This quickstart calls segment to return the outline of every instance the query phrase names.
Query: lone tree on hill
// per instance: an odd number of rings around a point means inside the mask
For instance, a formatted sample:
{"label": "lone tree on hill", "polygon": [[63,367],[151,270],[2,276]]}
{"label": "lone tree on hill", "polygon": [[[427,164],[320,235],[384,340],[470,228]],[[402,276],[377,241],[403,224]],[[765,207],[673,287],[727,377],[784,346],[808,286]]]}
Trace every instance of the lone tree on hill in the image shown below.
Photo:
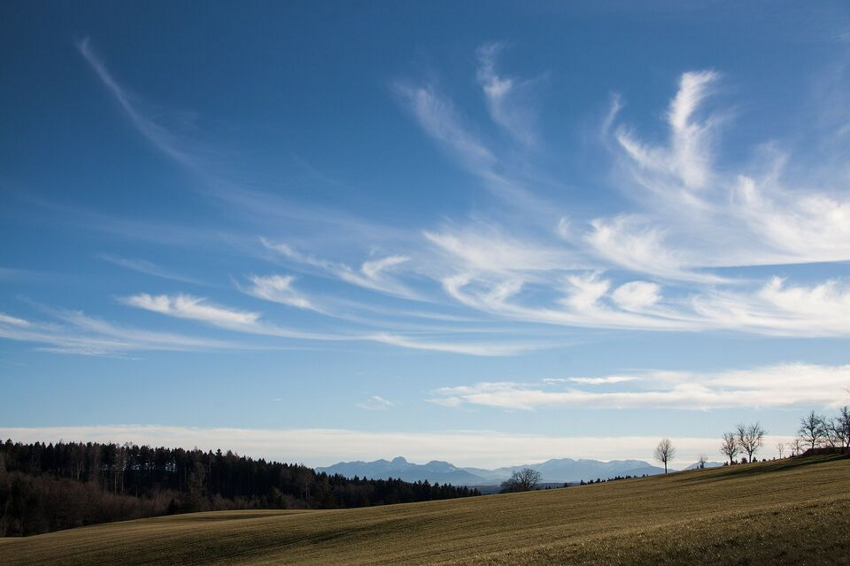
{"label": "lone tree on hill", "polygon": [[729,464],[733,465],[735,461],[735,457],[739,454],[740,448],[735,433],[724,433],[721,445],[720,452],[729,458]]}
{"label": "lone tree on hill", "polygon": [[541,473],[531,468],[524,468],[513,472],[510,478],[501,483],[502,492],[519,492],[536,490],[541,480]]}
{"label": "lone tree on hill", "polygon": [[655,459],[664,464],[665,475],[668,472],[668,463],[676,457],[676,450],[669,439],[665,438],[659,442],[654,452]]}
{"label": "lone tree on hill", "polygon": [[826,435],[825,418],[811,410],[809,415],[801,419],[801,424],[798,432],[802,438],[803,442],[809,445],[813,449],[818,447],[822,442]]}
{"label": "lone tree on hill", "polygon": [[780,459],[782,459],[785,446],[784,442],[779,442],[775,445]]}
{"label": "lone tree on hill", "polygon": [[754,454],[763,446],[764,438],[766,431],[761,427],[759,423],[747,426],[739,424],[736,431],[737,441],[742,451],[747,454],[748,462],[752,462]]}

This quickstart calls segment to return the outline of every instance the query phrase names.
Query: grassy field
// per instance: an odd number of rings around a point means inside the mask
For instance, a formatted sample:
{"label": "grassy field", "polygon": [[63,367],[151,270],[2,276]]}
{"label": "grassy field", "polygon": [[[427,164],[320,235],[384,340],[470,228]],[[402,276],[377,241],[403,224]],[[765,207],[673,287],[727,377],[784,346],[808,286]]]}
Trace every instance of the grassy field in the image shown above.
{"label": "grassy field", "polygon": [[253,564],[584,564],[850,564],[850,459],[832,456],[800,459],[681,473],[665,476],[527,493],[339,511],[258,511],[203,513],[108,524],[0,542],[0,564]]}

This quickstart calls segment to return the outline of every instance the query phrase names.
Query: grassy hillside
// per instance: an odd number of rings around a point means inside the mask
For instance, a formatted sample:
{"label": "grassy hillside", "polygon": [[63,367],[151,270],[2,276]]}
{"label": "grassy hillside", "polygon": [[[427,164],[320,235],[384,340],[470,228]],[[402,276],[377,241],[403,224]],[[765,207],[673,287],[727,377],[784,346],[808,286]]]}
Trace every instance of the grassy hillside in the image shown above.
{"label": "grassy hillside", "polygon": [[0,564],[319,564],[614,564],[705,563],[736,564],[850,564],[850,458],[820,457],[688,472],[671,475],[556,490],[339,511],[262,511],[202,513],[102,525],[0,542]]}

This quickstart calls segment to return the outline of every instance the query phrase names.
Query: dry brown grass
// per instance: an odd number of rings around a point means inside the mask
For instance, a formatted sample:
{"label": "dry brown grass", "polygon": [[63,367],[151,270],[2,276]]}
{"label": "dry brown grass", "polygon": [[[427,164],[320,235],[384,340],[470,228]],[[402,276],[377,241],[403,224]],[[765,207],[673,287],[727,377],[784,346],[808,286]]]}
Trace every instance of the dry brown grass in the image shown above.
{"label": "dry brown grass", "polygon": [[319,564],[680,564],[850,564],[850,458],[816,457],[692,472],[557,490],[340,511],[255,511],[204,513],[101,525],[4,542],[0,548],[0,564]]}

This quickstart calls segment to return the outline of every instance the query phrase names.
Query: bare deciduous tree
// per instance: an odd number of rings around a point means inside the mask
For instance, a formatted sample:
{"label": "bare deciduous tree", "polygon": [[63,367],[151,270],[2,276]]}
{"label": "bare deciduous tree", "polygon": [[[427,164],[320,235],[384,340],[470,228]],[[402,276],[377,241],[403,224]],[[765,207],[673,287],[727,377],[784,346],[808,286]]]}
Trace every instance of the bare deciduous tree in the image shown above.
{"label": "bare deciduous tree", "polygon": [[845,406],[840,409],[838,416],[830,420],[824,420],[825,436],[825,440],[831,447],[843,449],[850,447],[850,407]]}
{"label": "bare deciduous tree", "polygon": [[541,480],[541,473],[531,468],[524,468],[518,471],[514,471],[509,479],[502,482],[501,487],[504,492],[513,492],[530,491],[536,489]]}
{"label": "bare deciduous tree", "polygon": [[839,410],[839,414],[836,420],[838,425],[839,433],[842,438],[842,448],[850,448],[850,406],[844,406]]}
{"label": "bare deciduous tree", "polygon": [[785,444],[781,442],[776,443],[776,448],[780,459],[784,458],[783,457],[783,453],[785,448]]}
{"label": "bare deciduous tree", "polygon": [[707,455],[703,454],[700,454],[698,461],[698,465],[699,469],[704,469],[708,459]]}
{"label": "bare deciduous tree", "polygon": [[766,431],[761,427],[759,423],[757,423],[747,426],[739,424],[736,431],[737,441],[741,450],[746,453],[748,462],[752,462],[754,454],[763,446],[764,438]]}
{"label": "bare deciduous tree", "polygon": [[833,448],[840,448],[842,439],[840,434],[837,419],[827,419],[824,420],[824,437],[823,444],[828,447]]}
{"label": "bare deciduous tree", "polygon": [[826,435],[825,420],[823,416],[817,414],[812,410],[808,416],[801,418],[801,424],[798,432],[802,438],[803,442],[809,445],[813,449],[818,447],[823,441]]}
{"label": "bare deciduous tree", "polygon": [[665,438],[659,442],[654,452],[655,459],[664,464],[665,475],[668,471],[668,463],[676,457],[676,450],[669,439]]}
{"label": "bare deciduous tree", "polygon": [[788,442],[787,446],[791,452],[792,457],[796,456],[802,452],[802,442],[800,438],[796,438]]}
{"label": "bare deciduous tree", "polygon": [[730,465],[734,464],[735,458],[740,451],[740,448],[735,433],[724,433],[720,450],[722,454],[728,457]]}

